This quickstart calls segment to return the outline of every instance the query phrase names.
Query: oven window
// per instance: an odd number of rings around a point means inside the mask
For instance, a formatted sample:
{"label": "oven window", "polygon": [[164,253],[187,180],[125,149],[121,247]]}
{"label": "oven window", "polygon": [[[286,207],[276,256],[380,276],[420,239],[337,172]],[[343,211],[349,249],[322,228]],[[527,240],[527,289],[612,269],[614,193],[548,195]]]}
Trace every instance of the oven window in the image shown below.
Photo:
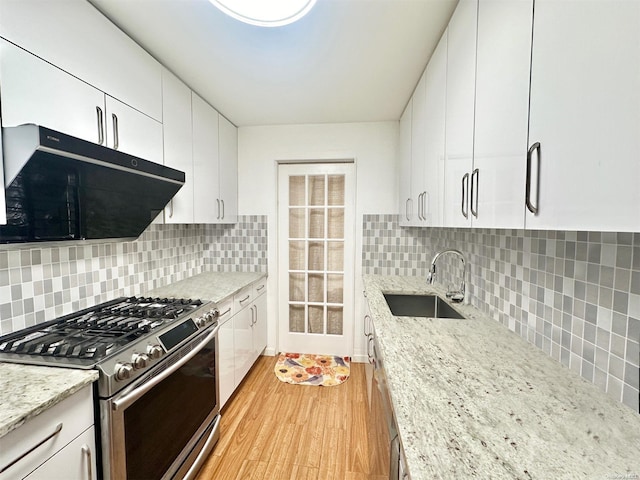
{"label": "oven window", "polygon": [[145,394],[124,412],[126,464],[127,480],[160,479],[166,472],[214,409],[217,409],[215,366],[215,341],[212,341],[184,366]]}

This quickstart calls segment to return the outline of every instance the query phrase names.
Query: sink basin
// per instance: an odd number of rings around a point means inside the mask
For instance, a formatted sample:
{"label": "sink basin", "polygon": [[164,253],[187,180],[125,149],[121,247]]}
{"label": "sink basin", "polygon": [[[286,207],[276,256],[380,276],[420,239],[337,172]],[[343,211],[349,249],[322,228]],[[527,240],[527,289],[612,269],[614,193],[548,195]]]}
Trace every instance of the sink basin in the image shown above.
{"label": "sink basin", "polygon": [[395,294],[383,294],[393,316],[399,316],[439,318],[461,319],[465,318],[446,302],[436,295],[417,295]]}

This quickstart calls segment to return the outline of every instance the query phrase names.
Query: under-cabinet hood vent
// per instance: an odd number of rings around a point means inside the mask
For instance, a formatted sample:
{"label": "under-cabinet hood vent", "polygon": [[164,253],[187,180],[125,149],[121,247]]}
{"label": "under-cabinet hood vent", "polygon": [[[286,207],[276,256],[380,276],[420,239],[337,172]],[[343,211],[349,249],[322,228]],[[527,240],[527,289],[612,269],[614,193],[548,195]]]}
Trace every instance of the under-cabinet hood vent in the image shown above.
{"label": "under-cabinet hood vent", "polygon": [[137,238],[163,209],[185,182],[185,173],[180,171],[36,125],[29,124],[2,129],[7,217],[7,224],[0,226],[0,243],[35,242],[69,240],[125,239]]}

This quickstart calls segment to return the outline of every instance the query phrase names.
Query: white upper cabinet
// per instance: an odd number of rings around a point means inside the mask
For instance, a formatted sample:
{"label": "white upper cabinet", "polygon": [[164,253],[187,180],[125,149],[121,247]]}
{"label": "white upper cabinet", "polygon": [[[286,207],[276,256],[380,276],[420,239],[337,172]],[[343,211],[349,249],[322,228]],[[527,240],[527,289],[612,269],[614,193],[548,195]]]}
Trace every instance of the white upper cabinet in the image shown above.
{"label": "white upper cabinet", "polygon": [[478,10],[478,24],[475,113],[474,154],[473,166],[477,171],[474,178],[474,209],[477,214],[473,216],[472,223],[474,227],[508,228],[524,228],[524,197],[528,124],[530,63],[533,5],[533,0],[480,0]]}
{"label": "white upper cabinet", "polygon": [[161,83],[161,65],[152,57],[85,0],[57,0],[53,1],[31,0],[0,0],[0,36],[5,38],[136,109],[161,122],[162,118]]}
{"label": "white upper cabinet", "polygon": [[425,72],[423,72],[420,80],[413,94],[412,107],[411,136],[411,197],[414,201],[415,209],[415,215],[411,225],[414,226],[421,226],[426,225],[426,219],[425,214],[427,193],[425,184],[426,152],[426,142],[425,135],[427,127],[426,123],[427,117],[426,106],[426,83]]}
{"label": "white upper cabinet", "polygon": [[106,96],[106,116],[105,121],[106,139],[105,146],[161,164],[163,163],[163,141],[162,124],[156,120],[107,95]]}
{"label": "white upper cabinet", "polygon": [[237,202],[238,190],[237,182],[238,176],[238,131],[236,127],[224,117],[220,114],[218,123],[219,133],[219,201],[220,209],[218,223],[236,223],[237,219],[238,201]]}
{"label": "white upper cabinet", "polygon": [[412,107],[413,99],[410,99],[400,119],[400,130],[399,153],[400,163],[399,167],[400,181],[399,190],[400,194],[399,215],[399,224],[402,226],[409,226],[413,224],[415,212],[414,207],[415,203],[411,195],[411,142],[412,138],[411,133]]}
{"label": "white upper cabinet", "polygon": [[538,213],[526,212],[526,228],[537,229],[640,231],[640,160],[640,2],[624,0],[572,2],[555,0],[536,0],[534,22],[529,143],[531,148],[530,209]]}
{"label": "white upper cabinet", "polygon": [[2,115],[2,123],[4,127],[33,123],[96,143],[104,142],[104,127],[100,123],[104,121],[105,101],[104,93],[16,46],[0,39],[0,79]]}
{"label": "white upper cabinet", "polygon": [[470,226],[474,208],[472,184],[478,178],[473,172],[474,101],[475,93],[476,41],[478,0],[460,0],[448,26],[447,49],[446,99],[445,172],[444,207],[444,226],[459,227]]}
{"label": "white upper cabinet", "polygon": [[426,226],[443,226],[443,193],[445,149],[445,119],[446,97],[447,59],[447,31],[445,31],[430,60],[425,73],[425,128],[423,133],[425,146],[425,159],[424,178],[425,192],[422,199],[422,215]]}
{"label": "white upper cabinet", "polygon": [[164,164],[168,166],[185,172],[185,183],[173,198],[165,209],[164,218],[165,223],[171,223],[190,224],[194,222],[194,186],[192,138],[191,91],[187,86],[168,70],[163,69],[163,130]]}
{"label": "white upper cabinet", "polygon": [[196,94],[192,92],[193,163],[194,171],[194,222],[199,223],[216,223],[220,220],[219,171],[219,161],[218,128],[219,116],[217,111]]}

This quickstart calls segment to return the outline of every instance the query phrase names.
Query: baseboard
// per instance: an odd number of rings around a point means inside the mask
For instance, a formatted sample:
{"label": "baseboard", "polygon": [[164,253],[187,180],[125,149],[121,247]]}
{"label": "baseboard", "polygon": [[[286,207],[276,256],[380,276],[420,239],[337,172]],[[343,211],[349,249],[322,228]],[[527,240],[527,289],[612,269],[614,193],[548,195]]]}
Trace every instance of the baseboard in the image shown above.
{"label": "baseboard", "polygon": [[274,348],[266,347],[262,354],[264,356],[275,356],[277,353]]}
{"label": "baseboard", "polygon": [[366,355],[354,355],[352,358],[352,362],[355,363],[367,363],[368,361],[368,356]]}

